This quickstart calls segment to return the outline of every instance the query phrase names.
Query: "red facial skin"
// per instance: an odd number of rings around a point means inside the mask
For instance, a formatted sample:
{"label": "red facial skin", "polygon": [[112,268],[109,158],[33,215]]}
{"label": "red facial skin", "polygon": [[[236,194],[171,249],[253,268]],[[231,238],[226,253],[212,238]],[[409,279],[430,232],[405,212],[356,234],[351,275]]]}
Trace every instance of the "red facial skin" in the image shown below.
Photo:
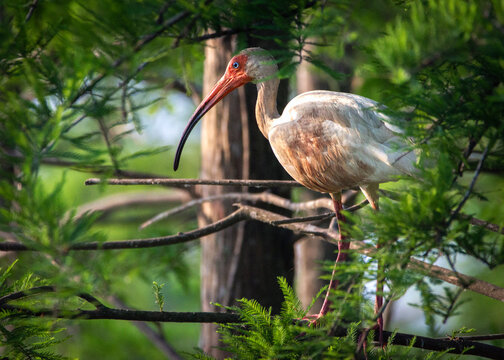
{"label": "red facial skin", "polygon": [[242,54],[232,58],[228,64],[226,71],[224,75],[213,88],[210,92],[197,108],[191,117],[183,133],[177,149],[174,164],[174,170],[176,171],[178,167],[182,150],[185,143],[191,131],[200,119],[214,106],[223,98],[233,90],[253,80],[245,71],[248,55]]}

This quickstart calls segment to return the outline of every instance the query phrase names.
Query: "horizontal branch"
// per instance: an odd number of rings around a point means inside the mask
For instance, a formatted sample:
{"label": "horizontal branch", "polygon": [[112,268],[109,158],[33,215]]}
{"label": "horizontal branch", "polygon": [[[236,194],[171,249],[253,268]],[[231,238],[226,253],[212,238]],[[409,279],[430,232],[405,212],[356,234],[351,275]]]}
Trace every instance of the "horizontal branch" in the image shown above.
{"label": "horizontal branch", "polygon": [[172,245],[186,242],[198,239],[202,237],[219,231],[245,219],[243,212],[238,210],[226,217],[207,226],[188,232],[175,235],[145,239],[137,239],[120,241],[94,242],[90,242],[75,244],[69,247],[67,251],[96,250],[106,250],[129,249],[147,248]]}
{"label": "horizontal branch", "polygon": [[136,179],[106,179],[90,178],[85,181],[85,185],[96,185],[100,184],[117,185],[159,185],[182,186],[210,185],[227,186],[247,186],[259,188],[264,188],[285,186],[286,187],[302,187],[302,185],[293,180],[252,180],[230,179],[215,180],[195,179],[180,179],[158,178],[154,178],[146,179],[142,178]]}
{"label": "horizontal branch", "polygon": [[[16,313],[11,316],[45,317],[67,319],[96,320],[118,320],[152,322],[201,323],[239,323],[243,322],[238,314],[230,313],[196,312],[170,312],[130,310],[102,307],[95,310],[80,310],[46,309],[32,310],[17,306],[3,305],[1,309]],[[394,333],[387,331],[383,331],[383,339],[386,343],[393,336],[392,345],[409,346],[414,339],[413,347],[427,350],[442,351],[448,350],[449,353],[475,355],[491,359],[504,359],[504,349],[499,347],[460,338],[448,339],[437,339],[403,333]],[[347,335],[346,329],[342,329],[333,335],[339,337]],[[379,335],[376,331],[375,342]]]}
{"label": "horizontal branch", "polygon": [[78,310],[56,309],[44,309],[32,310],[16,306],[4,305],[0,308],[17,313],[17,315],[36,317],[48,317],[66,319],[99,320],[119,320],[136,321],[159,322],[194,323],[237,323],[241,321],[239,315],[230,313],[196,312],[171,312],[147,311],[109,308],[108,307],[94,310]]}
{"label": "horizontal branch", "polygon": [[[414,339],[413,347],[420,348],[425,350],[442,351],[448,350],[448,353],[456,354],[473,355],[486,358],[499,360],[504,358],[504,349],[499,347],[483,343],[472,341],[468,341],[460,338],[448,340],[443,340],[432,338],[421,336],[402,333],[395,333],[392,343],[394,345],[409,346]],[[383,331],[383,340],[386,344],[393,333],[387,331]],[[377,331],[375,337],[375,342],[379,335]]]}
{"label": "horizontal branch", "polygon": [[465,219],[469,219],[470,224],[477,226],[484,227],[484,228],[493,232],[499,233],[504,235],[504,227],[498,226],[500,225],[495,224],[479,219],[463,214],[460,214],[461,217]]}
{"label": "horizontal branch", "polygon": [[500,301],[504,303],[504,289],[493,284],[461,273],[452,271],[436,265],[432,265],[410,257],[410,263],[408,264],[408,268],[414,270],[420,270],[427,271],[427,275],[468,290],[485,295]]}
{"label": "horizontal branch", "polygon": [[[333,244],[338,237],[338,233],[331,229],[325,229],[311,224],[286,222],[290,218],[262,209],[250,206],[240,205],[238,210],[218,221],[201,228],[185,233],[155,238],[119,241],[77,243],[68,247],[65,251],[132,249],[166,246],[191,241],[216,232],[245,220],[255,220],[306,235],[317,236]],[[410,257],[408,268],[415,271],[422,270],[426,275],[495,299],[504,302],[504,289],[493,284],[434,265],[429,264]],[[7,251],[30,251],[37,250],[16,242],[1,242],[0,250]],[[374,247],[359,241],[351,241],[351,249],[365,255],[370,255],[375,251]]]}
{"label": "horizontal branch", "polygon": [[[195,199],[176,207],[158,214],[140,225],[140,230],[156,222],[184,211],[194,206],[200,205],[206,202],[228,200],[237,202],[246,201],[253,203],[262,202],[292,211],[297,211],[314,210],[322,208],[333,210],[333,205],[331,199],[327,197],[320,198],[304,202],[293,202],[290,200],[280,196],[268,192],[256,193],[230,193],[222,194]],[[348,211],[353,211],[354,206],[350,209],[344,208]]]}

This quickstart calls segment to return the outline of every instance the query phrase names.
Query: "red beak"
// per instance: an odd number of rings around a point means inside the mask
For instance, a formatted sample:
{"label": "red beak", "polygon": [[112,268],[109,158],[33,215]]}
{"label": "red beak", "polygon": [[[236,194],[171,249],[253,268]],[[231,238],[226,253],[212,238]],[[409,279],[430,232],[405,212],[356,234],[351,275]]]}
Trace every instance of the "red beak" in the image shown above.
{"label": "red beak", "polygon": [[190,133],[200,119],[214,106],[223,98],[232,91],[237,88],[252,80],[251,78],[244,73],[241,73],[233,75],[229,75],[226,73],[218,82],[204,100],[199,105],[191,117],[183,133],[177,149],[174,161],[174,170],[176,171],[179,165],[182,150],[187,139]]}

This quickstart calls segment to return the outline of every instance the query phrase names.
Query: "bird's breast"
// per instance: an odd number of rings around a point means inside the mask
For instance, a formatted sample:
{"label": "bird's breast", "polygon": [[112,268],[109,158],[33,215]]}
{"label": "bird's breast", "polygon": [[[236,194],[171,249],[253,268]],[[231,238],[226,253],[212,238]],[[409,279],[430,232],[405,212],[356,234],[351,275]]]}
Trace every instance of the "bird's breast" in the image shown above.
{"label": "bird's breast", "polygon": [[373,167],[356,150],[356,144],[349,141],[350,133],[345,138],[345,132],[352,132],[352,129],[338,129],[338,125],[331,121],[315,121],[311,123],[288,122],[272,128],[269,135],[270,144],[277,158],[284,168],[296,181],[313,190],[323,192],[334,192],[366,183],[368,179],[372,178],[374,171]]}

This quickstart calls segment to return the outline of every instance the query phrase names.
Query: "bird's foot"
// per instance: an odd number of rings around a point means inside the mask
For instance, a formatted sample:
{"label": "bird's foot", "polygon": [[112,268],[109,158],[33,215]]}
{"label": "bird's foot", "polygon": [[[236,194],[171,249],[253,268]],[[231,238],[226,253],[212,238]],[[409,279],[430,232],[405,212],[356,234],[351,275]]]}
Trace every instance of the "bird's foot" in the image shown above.
{"label": "bird's foot", "polygon": [[320,319],[326,314],[319,313],[317,314],[313,314],[307,315],[300,319],[302,321],[308,321],[308,327],[312,327],[312,326],[316,327],[320,322]]}

